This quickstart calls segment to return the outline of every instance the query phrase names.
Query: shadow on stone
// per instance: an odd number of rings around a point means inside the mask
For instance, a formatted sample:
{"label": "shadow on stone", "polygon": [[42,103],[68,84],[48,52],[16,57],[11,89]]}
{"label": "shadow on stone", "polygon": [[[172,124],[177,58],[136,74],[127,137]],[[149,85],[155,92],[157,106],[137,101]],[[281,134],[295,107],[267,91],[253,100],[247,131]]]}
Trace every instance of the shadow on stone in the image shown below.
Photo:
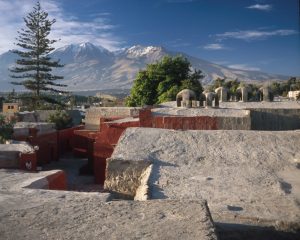
{"label": "shadow on stone", "polygon": [[277,230],[273,227],[252,226],[248,225],[238,224],[234,224],[220,223],[216,222],[215,224],[219,240],[254,240],[252,239],[259,240],[291,240],[300,239],[300,230],[298,230],[294,232],[289,232]]}
{"label": "shadow on stone", "polygon": [[290,194],[292,189],[292,185],[290,183],[283,181],[279,181],[280,185],[280,187],[286,194]]}
{"label": "shadow on stone", "polygon": [[155,160],[155,164],[153,164],[152,171],[150,177],[151,181],[149,182],[153,183],[150,187],[149,185],[151,198],[156,199],[167,199],[168,197],[163,193],[163,189],[157,184],[159,184],[158,182],[160,178],[160,168],[163,167],[167,166],[170,167],[178,167],[178,165],[166,162],[156,159]]}
{"label": "shadow on stone", "polygon": [[244,209],[242,207],[234,206],[227,205],[227,209],[231,211],[241,211]]}

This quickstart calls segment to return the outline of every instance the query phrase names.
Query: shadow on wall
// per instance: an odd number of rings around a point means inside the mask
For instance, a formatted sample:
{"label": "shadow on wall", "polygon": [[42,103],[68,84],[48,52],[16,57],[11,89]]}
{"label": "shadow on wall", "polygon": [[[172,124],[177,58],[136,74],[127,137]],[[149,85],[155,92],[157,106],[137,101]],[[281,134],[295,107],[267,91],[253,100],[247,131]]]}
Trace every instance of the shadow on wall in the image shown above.
{"label": "shadow on wall", "polygon": [[153,183],[153,184],[149,186],[151,197],[150,195],[150,199],[167,199],[168,197],[163,193],[163,189],[157,184],[159,184],[158,181],[160,178],[161,177],[160,172],[160,168],[163,167],[178,167],[178,165],[169,163],[159,160],[155,159],[154,161],[153,159],[152,171],[149,178],[150,180],[149,182]]}
{"label": "shadow on wall", "polygon": [[254,130],[272,130],[270,131],[291,130],[300,129],[300,109],[251,109],[251,129]]}

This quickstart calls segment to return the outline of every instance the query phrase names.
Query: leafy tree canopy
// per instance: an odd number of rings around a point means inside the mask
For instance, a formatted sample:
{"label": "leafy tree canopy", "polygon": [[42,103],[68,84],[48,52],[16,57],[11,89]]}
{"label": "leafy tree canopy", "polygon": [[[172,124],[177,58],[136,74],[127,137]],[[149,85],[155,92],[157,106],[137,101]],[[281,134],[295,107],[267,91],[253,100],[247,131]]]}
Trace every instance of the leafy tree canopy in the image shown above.
{"label": "leafy tree canopy", "polygon": [[139,71],[132,87],[130,96],[126,100],[126,106],[138,106],[151,105],[168,101],[174,101],[178,92],[186,88],[194,90],[198,96],[199,96],[203,89],[200,81],[203,77],[200,70],[191,71],[191,65],[189,61],[181,56],[171,57],[166,55],[162,60],[156,63],[147,65],[146,70]]}

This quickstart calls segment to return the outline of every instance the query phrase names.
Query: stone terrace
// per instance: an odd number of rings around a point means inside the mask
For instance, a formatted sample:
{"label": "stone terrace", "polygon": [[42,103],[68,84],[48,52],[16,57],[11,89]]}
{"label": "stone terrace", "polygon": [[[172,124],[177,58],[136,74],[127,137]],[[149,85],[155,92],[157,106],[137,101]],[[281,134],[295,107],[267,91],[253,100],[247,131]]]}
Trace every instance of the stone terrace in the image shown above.
{"label": "stone terrace", "polygon": [[160,200],[148,202],[128,201],[109,201],[111,198],[109,193],[84,193],[38,189],[38,187],[44,187],[45,178],[56,172],[29,173],[10,170],[0,170],[0,239],[75,239],[165,239],[194,239],[213,240],[217,238],[210,214],[205,201],[201,200],[193,201]]}
{"label": "stone terrace", "polygon": [[[135,191],[139,194],[138,189],[127,188],[124,179],[132,186],[132,182],[141,181],[144,185],[144,193],[151,199],[184,199],[195,200],[203,198],[207,200],[214,222],[233,223],[268,226],[274,226],[279,229],[290,228],[300,229],[300,181],[299,177],[300,151],[300,131],[281,132],[233,131],[181,131],[139,128],[129,128],[121,138],[111,158],[108,162],[105,186],[110,190],[127,195],[134,195]],[[114,171],[115,166],[123,166],[123,170]],[[146,173],[150,169],[150,173]]]}

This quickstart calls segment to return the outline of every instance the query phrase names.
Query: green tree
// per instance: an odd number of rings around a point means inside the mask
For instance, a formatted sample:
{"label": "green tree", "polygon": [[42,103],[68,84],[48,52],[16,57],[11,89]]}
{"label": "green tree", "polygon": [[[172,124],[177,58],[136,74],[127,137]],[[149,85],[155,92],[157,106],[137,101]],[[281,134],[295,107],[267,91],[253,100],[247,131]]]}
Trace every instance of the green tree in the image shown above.
{"label": "green tree", "polygon": [[55,113],[51,114],[47,120],[47,122],[54,123],[57,130],[65,129],[73,126],[73,121],[71,117],[67,112],[63,111],[56,111]]}
{"label": "green tree", "polygon": [[59,87],[63,87],[67,86],[55,82],[56,80],[63,79],[63,77],[54,75],[51,73],[53,68],[62,67],[63,65],[59,64],[59,60],[54,61],[49,57],[49,53],[55,49],[51,45],[57,41],[55,40],[51,40],[47,37],[50,33],[52,25],[56,22],[56,19],[48,20],[48,13],[42,10],[40,3],[38,1],[32,11],[24,18],[26,29],[22,28],[18,33],[19,34],[16,45],[25,50],[13,50],[12,52],[16,53],[20,58],[16,60],[16,66],[10,70],[14,75],[11,76],[14,78],[24,79],[19,82],[12,82],[12,84],[25,86],[24,87],[31,91],[31,100],[34,108],[38,108],[38,105],[42,105],[45,102],[51,102],[50,98],[43,95],[47,92],[56,93],[61,93],[65,92],[56,88]]}
{"label": "green tree", "polygon": [[16,91],[15,93],[15,89],[13,89],[12,92],[10,92],[7,96],[6,102],[11,103],[11,102],[15,102],[17,98]]}
{"label": "green tree", "polygon": [[12,138],[13,133],[13,129],[14,121],[13,120],[9,121],[4,117],[6,116],[0,115],[0,144],[6,143],[4,142],[7,140],[13,139]]}
{"label": "green tree", "polygon": [[126,106],[136,106],[151,105],[162,102],[175,100],[177,93],[183,89],[188,88],[195,91],[198,97],[203,90],[202,86],[199,80],[203,79],[202,72],[197,70],[191,71],[191,65],[187,59],[180,56],[173,57],[165,56],[162,60],[156,63],[147,65],[146,70],[143,70],[138,73],[133,85],[130,96],[126,100]]}
{"label": "green tree", "polygon": [[227,78],[226,77],[222,78],[217,77],[219,78],[215,79],[213,86],[213,90],[214,89],[221,87],[224,87],[225,85],[226,80]]}

